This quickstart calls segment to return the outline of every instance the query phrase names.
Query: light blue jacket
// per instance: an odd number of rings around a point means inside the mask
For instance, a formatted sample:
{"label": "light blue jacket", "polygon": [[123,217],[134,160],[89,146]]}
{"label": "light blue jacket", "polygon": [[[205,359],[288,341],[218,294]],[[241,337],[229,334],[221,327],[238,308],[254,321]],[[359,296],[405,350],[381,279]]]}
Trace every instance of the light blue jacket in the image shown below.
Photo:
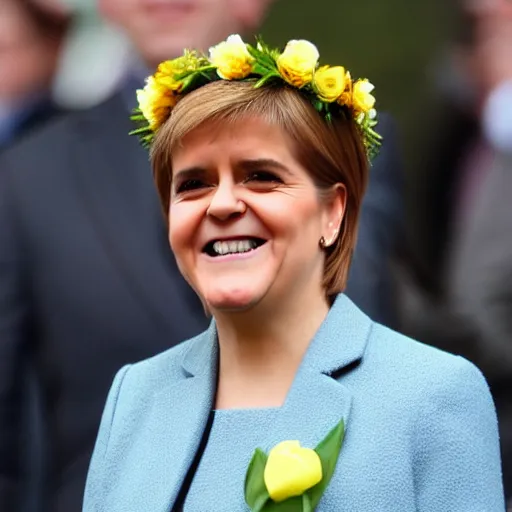
{"label": "light blue jacket", "polygon": [[[315,446],[340,419],[344,419],[347,428],[345,440],[333,478],[318,507],[319,512],[505,512],[496,415],[486,382],[477,368],[465,360],[413,341],[371,321],[345,295],[340,295],[308,349],[285,403],[278,413],[278,418],[262,448],[266,451],[279,440],[296,439],[304,446]],[[108,398],[90,468],[85,495],[84,512],[170,512],[199,443],[212,405],[217,361],[217,341],[214,323],[207,332],[151,359],[123,368],[116,377]],[[222,509],[215,503],[210,511],[246,512],[247,507]],[[245,475],[226,475],[226,481],[243,480]],[[237,450],[235,442],[225,450]]]}

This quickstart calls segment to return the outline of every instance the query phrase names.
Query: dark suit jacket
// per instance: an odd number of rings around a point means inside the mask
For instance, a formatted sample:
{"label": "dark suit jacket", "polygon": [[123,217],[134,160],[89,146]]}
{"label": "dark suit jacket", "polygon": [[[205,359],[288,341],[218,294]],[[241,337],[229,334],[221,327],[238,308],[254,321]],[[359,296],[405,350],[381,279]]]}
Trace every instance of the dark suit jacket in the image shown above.
{"label": "dark suit jacket", "polygon": [[24,440],[20,438],[21,380],[30,359],[35,362],[44,411],[50,468],[47,484],[50,512],[72,512],[80,510],[87,469],[107,391],[117,370],[123,365],[162,351],[204,329],[206,321],[202,306],[182,278],[173,260],[145,152],[134,139],[127,138],[130,122],[120,98],[116,97],[101,107],[58,120],[4,155],[0,163],[0,511],[18,511],[18,483],[24,478],[18,455]]}
{"label": "dark suit jacket", "polygon": [[27,137],[33,132],[41,128],[52,119],[60,115],[64,114],[64,111],[50,100],[44,99],[38,103],[23,111],[16,116],[11,127],[11,131],[6,140],[0,141],[0,153]]}
{"label": "dark suit jacket", "polygon": [[361,309],[375,321],[396,329],[399,328],[397,310],[398,305],[394,302],[395,286],[392,268],[400,240],[405,236],[405,216],[403,163],[397,142],[397,130],[394,120],[388,115],[382,115],[376,130],[384,137],[383,145],[370,170],[370,178],[361,212],[357,244],[351,266],[346,293]]}
{"label": "dark suit jacket", "polygon": [[[132,128],[122,97],[118,95],[99,107],[67,116],[34,135],[0,159],[0,510],[16,511],[23,471],[19,456],[20,445],[25,443],[20,431],[22,394],[21,381],[29,361],[33,362],[44,412],[45,440],[49,455],[46,487],[50,512],[79,512],[81,506],[86,474],[104,403],[114,375],[123,365],[158,353],[204,329],[207,322],[200,303],[179,274],[170,250],[145,151],[127,133]],[[365,284],[352,283],[350,289],[370,294],[369,307],[375,307],[378,296],[366,276],[373,275],[362,268],[359,277]],[[382,255],[381,243],[368,232],[369,241],[357,248],[364,268],[364,254]],[[372,171],[372,179],[395,159],[388,158],[393,146],[390,140]],[[379,226],[387,219],[382,213],[386,201],[383,193],[374,210]],[[361,231],[369,230],[373,221],[363,215]],[[379,234],[395,226],[376,229]],[[393,174],[398,171],[394,166],[388,170]]]}

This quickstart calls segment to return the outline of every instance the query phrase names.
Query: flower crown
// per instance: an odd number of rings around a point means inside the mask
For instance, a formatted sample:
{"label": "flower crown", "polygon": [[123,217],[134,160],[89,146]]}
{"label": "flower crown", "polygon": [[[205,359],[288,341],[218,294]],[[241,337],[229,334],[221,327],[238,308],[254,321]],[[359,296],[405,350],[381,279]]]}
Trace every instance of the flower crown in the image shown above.
{"label": "flower crown", "polygon": [[149,148],[157,132],[170,116],[173,109],[181,98],[196,89],[216,80],[254,80],[255,88],[274,83],[285,83],[300,90],[307,97],[318,112],[329,122],[336,113],[355,120],[360,128],[364,144],[370,161],[377,154],[382,138],[373,129],[377,123],[374,97],[371,93],[375,87],[366,79],[352,80],[349,72],[342,66],[319,66],[319,53],[315,45],[305,40],[292,40],[288,42],[283,52],[270,48],[258,38],[256,47],[245,43],[239,35],[233,35],[210,50],[208,58],[195,51],[186,50],[181,57],[160,63],[155,74],[147,79],[144,89],[137,91],[138,107],[131,118],[140,127],[129,134],[138,136],[144,147]]}

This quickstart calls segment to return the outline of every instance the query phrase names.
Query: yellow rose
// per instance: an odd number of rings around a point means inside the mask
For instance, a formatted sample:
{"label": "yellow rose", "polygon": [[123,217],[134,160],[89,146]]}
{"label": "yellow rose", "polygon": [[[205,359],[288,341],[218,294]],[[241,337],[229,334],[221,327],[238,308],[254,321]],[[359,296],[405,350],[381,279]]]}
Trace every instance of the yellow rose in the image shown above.
{"label": "yellow rose", "polygon": [[252,67],[253,59],[248,50],[246,45],[239,35],[231,35],[225,41],[210,49],[210,62],[217,67],[217,72],[220,77],[227,80],[240,79],[246,78],[252,72]]}
{"label": "yellow rose", "polygon": [[169,117],[172,109],[177,104],[177,97],[174,92],[156,81],[154,77],[149,77],[143,90],[137,90],[137,97],[140,110],[150,125],[151,130],[155,131],[159,129]]}
{"label": "yellow rose", "polygon": [[299,496],[322,480],[322,467],[320,458],[314,450],[301,447],[299,441],[284,441],[275,446],[269,453],[266,465],[264,471],[264,481],[268,492],[270,496],[275,502],[279,502],[295,496]]}
{"label": "yellow rose", "polygon": [[181,91],[182,83],[174,79],[176,73],[168,73],[166,70],[165,73],[162,69],[162,63],[153,77],[153,78],[158,85],[166,89],[177,92]]}
{"label": "yellow rose", "polygon": [[319,52],[315,45],[308,41],[304,40],[290,40],[287,44],[282,54],[278,57],[277,62],[278,68],[281,75],[287,82],[296,87],[301,87],[311,82],[319,59]]}
{"label": "yellow rose", "polygon": [[178,59],[171,60],[167,60],[159,65],[153,78],[159,84],[173,91],[179,92],[183,84],[175,79],[176,75],[183,73],[188,70],[189,70],[187,64],[183,57],[179,57]]}
{"label": "yellow rose", "polygon": [[345,90],[346,84],[346,73],[344,67],[339,66],[335,67],[323,66],[315,72],[313,80],[313,85],[320,99],[327,102],[334,102],[340,97]]}
{"label": "yellow rose", "polygon": [[183,86],[182,82],[176,80],[176,76],[187,72],[191,72],[196,70],[202,66],[208,64],[204,59],[199,58],[196,52],[186,50],[184,55],[175,59],[162,62],[158,67],[154,77],[157,82],[174,91],[179,92]]}
{"label": "yellow rose", "polygon": [[352,99],[352,106],[356,112],[366,113],[373,109],[375,104],[375,97],[371,93],[375,87],[366,79],[357,81],[353,84]]}
{"label": "yellow rose", "polygon": [[353,87],[351,76],[349,71],[346,71],[345,76],[345,89],[343,93],[339,96],[337,100],[338,104],[352,108],[352,85]]}

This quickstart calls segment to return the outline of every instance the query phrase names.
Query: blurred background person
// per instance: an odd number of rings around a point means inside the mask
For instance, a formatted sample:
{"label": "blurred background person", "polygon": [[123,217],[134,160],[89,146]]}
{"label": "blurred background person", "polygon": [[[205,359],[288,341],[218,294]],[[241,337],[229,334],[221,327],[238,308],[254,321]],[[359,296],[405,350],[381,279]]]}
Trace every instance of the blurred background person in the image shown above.
{"label": "blurred background person", "polygon": [[69,20],[65,14],[38,4],[36,0],[0,0],[0,151],[15,140],[51,118],[58,110],[51,98],[51,90],[52,82],[58,66],[59,56]]}
{"label": "blurred background person", "polygon": [[110,97],[124,77],[132,55],[132,49],[130,43],[124,35],[100,16],[95,1],[87,0],[36,0],[49,8],[67,13],[70,18],[66,39],[59,57],[59,66],[52,85],[52,94],[56,103],[68,109],[83,109],[97,105]]}
{"label": "blurred background person", "polygon": [[97,0],[99,8],[105,18],[120,27],[129,37],[137,53],[139,62],[145,68],[140,75],[143,79],[157,67],[160,62],[182,54],[183,48],[190,48],[192,41],[196,43],[198,49],[207,52],[214,41],[221,40],[232,33],[244,33],[251,34],[260,29],[264,15],[273,0],[126,0]]}
{"label": "blurred background person", "polygon": [[510,198],[512,187],[512,5],[505,0],[476,0],[460,2],[464,19],[464,38],[453,54],[450,67],[442,67],[440,77],[446,99],[443,121],[421,168],[417,188],[413,193],[417,211],[415,217],[418,221],[410,232],[416,252],[409,262],[413,269],[414,283],[404,296],[404,330],[430,344],[469,358],[482,369],[489,382],[496,404],[500,426],[505,489],[509,502],[512,492],[512,325],[512,230]]}
{"label": "blurred background person", "polygon": [[504,480],[509,509],[512,510],[512,203],[510,199],[512,195],[512,3],[506,0],[482,1],[467,4],[468,14],[475,27],[474,50],[470,58],[471,70],[478,81],[478,89],[481,94],[481,159],[475,158],[471,170],[463,177],[463,211],[459,221],[450,262],[450,297],[455,309],[464,321],[473,325],[482,367],[487,370],[498,411],[502,449]]}

